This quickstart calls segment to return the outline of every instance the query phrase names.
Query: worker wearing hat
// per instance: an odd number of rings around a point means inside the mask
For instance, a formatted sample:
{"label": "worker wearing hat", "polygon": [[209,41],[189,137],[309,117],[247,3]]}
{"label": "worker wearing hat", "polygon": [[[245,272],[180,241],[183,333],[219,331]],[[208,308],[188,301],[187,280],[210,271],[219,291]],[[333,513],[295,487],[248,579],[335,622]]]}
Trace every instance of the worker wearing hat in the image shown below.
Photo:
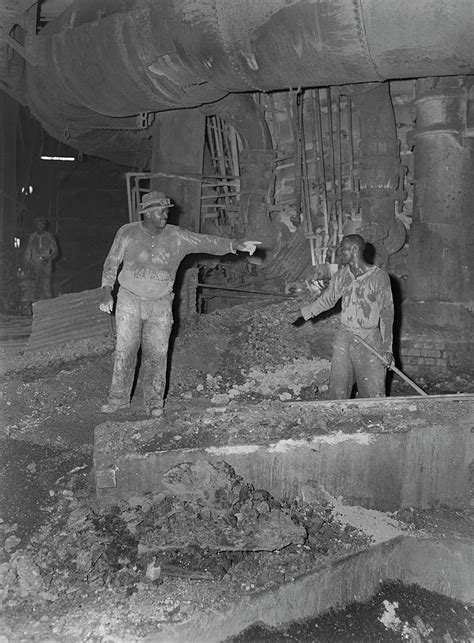
{"label": "worker wearing hat", "polygon": [[141,345],[142,355],[144,405],[147,413],[154,417],[160,417],[163,413],[164,394],[166,379],[168,345],[173,322],[172,315],[173,287],[177,270],[183,258],[188,254],[199,253],[222,255],[239,251],[254,254],[259,241],[242,241],[192,232],[168,223],[168,213],[173,204],[162,192],[150,191],[143,196],[139,210],[144,220],[126,224],[119,229],[104,264],[102,279],[103,296],[100,305],[101,310],[110,314],[113,308],[112,290],[121,264],[122,268],[118,277],[119,287],[116,309],[116,323],[117,335],[114,368],[108,402],[100,408],[103,413],[113,413],[129,406],[135,371],[138,350]]}

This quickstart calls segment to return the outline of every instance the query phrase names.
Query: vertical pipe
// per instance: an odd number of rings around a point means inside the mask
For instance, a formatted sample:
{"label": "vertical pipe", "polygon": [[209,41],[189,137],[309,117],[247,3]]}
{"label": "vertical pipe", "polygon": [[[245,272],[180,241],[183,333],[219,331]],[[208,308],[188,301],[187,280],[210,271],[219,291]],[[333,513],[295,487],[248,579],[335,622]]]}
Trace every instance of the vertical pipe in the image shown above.
{"label": "vertical pipe", "polygon": [[336,181],[335,158],[335,153],[333,135],[334,135],[333,130],[332,102],[331,92],[331,88],[327,88],[326,91],[328,118],[329,145],[331,166],[331,185],[332,183],[331,191],[335,200],[336,196],[336,189],[335,185]]}
{"label": "vertical pipe", "polygon": [[[59,191],[60,183],[59,176],[60,170],[58,169],[54,174],[54,183],[53,190],[55,194],[54,205],[54,209],[51,210],[53,214],[54,218],[54,223],[50,222],[53,228],[55,234],[58,235],[59,229],[59,203],[60,189]],[[57,157],[61,156],[61,144],[58,140],[57,145]]]}
{"label": "vertical pipe", "polygon": [[[315,202],[315,209],[316,223],[320,214],[320,201],[322,174],[320,170],[320,159],[318,152],[317,125],[315,113],[315,103],[314,90],[309,90],[309,106],[312,146],[314,165],[314,172],[316,189]],[[322,240],[320,234],[316,233],[314,239],[314,247],[311,245],[312,255],[312,259],[313,265],[324,262],[324,259],[321,246],[324,244],[324,237]],[[323,217],[324,215],[324,206],[323,209]]]}
{"label": "vertical pipe", "polygon": [[300,107],[300,121],[301,143],[301,174],[302,184],[303,220],[305,235],[309,239],[312,265],[317,265],[314,244],[314,232],[311,209],[310,195],[308,173],[305,129],[304,122],[304,92],[301,92]]}
{"label": "vertical pipe", "polygon": [[5,93],[0,92],[0,213],[0,241],[4,250],[1,259],[1,266],[3,279],[0,280],[0,295],[7,301],[17,292],[18,274],[12,274],[12,261],[14,250],[13,241],[17,231],[18,213],[16,196],[17,190],[17,177],[16,173],[17,167],[17,131],[20,115],[18,103]]}
{"label": "vertical pipe", "polygon": [[355,171],[354,148],[354,136],[353,113],[353,106],[352,99],[348,96],[348,117],[349,139],[349,168],[350,176],[351,198],[351,213],[353,217],[357,208],[354,207],[354,195],[357,195],[356,201],[358,206],[358,200],[359,187]]}
{"label": "vertical pipe", "polygon": [[129,222],[132,222],[134,219],[134,211],[132,207],[131,181],[131,173],[127,172],[125,176],[126,176],[127,201],[128,205]]}
{"label": "vertical pipe", "polygon": [[309,104],[310,115],[311,131],[312,146],[313,150],[314,168],[316,184],[319,186],[321,181],[321,176],[319,164],[317,132],[316,133],[317,126],[315,112],[315,105],[314,90],[309,90],[309,95],[310,99]]}
{"label": "vertical pipe", "polygon": [[301,162],[301,187],[303,211],[303,216],[304,228],[306,233],[312,233],[312,228],[310,214],[309,193],[308,186],[307,165],[306,142],[304,123],[304,92],[301,92],[300,96],[299,113],[300,148]]}
{"label": "vertical pipe", "polygon": [[324,156],[324,145],[321,112],[321,105],[319,93],[319,89],[317,88],[314,95],[315,99],[316,130],[316,134],[318,141],[319,148],[320,170],[321,183],[323,192],[323,204],[324,226],[324,237],[322,247],[322,263],[326,262],[327,249],[328,251],[329,233],[328,204],[327,191],[327,185],[326,166]]}
{"label": "vertical pipe", "polygon": [[463,135],[466,131],[468,98],[467,83],[464,77],[419,79],[416,84],[415,187],[413,221],[410,231],[408,296],[407,310],[412,319],[419,320],[423,323],[447,329],[473,328],[473,317],[468,311],[469,302],[472,302],[472,279],[474,272],[474,227],[472,223],[472,204],[474,200],[473,161],[474,157],[472,139]]}
{"label": "vertical pipe", "polygon": [[301,149],[301,135],[300,96],[299,92],[295,92],[293,104],[294,110],[292,120],[293,126],[294,140],[295,174],[295,208],[299,223],[301,223],[302,217],[302,193],[301,189],[302,185],[302,172]]}
{"label": "vertical pipe", "polygon": [[336,202],[337,228],[338,240],[339,242],[342,235],[342,214],[343,216],[342,207],[342,148],[341,125],[341,97],[339,93],[337,96],[336,125],[337,151],[337,192]]}
{"label": "vertical pipe", "polygon": [[331,211],[329,220],[329,224],[334,223],[329,238],[329,243],[331,250],[331,262],[334,264],[335,260],[337,241],[337,201],[336,178],[336,165],[333,124],[331,88],[327,88],[326,93],[327,100],[329,143],[331,166],[331,193],[332,197],[331,202]]}

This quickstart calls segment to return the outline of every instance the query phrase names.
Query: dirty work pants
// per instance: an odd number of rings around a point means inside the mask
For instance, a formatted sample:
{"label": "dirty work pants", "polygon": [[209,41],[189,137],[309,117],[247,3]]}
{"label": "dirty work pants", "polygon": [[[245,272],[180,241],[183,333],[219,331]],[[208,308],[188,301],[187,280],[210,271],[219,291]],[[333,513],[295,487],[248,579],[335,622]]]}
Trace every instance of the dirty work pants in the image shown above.
{"label": "dirty work pants", "polygon": [[172,295],[157,300],[141,299],[123,288],[120,288],[117,300],[116,313],[116,327],[117,337],[113,375],[109,395],[109,404],[128,404],[134,379],[138,350],[141,344],[142,353],[141,362],[144,403],[146,409],[162,408],[166,379],[167,355],[172,324]]}
{"label": "dirty work pants", "polygon": [[[333,350],[333,358],[331,368],[329,392],[331,399],[349,399],[355,382],[357,385],[359,398],[380,397],[385,396],[385,384],[386,368],[381,361],[359,342],[355,341],[355,333],[344,329],[340,329],[336,332]],[[377,351],[383,354],[383,350],[380,329],[361,330],[360,336]]]}
{"label": "dirty work pants", "polygon": [[30,297],[31,301],[43,300],[52,298],[51,286],[52,264],[50,260],[46,262],[39,259],[30,261],[29,271],[31,290]]}

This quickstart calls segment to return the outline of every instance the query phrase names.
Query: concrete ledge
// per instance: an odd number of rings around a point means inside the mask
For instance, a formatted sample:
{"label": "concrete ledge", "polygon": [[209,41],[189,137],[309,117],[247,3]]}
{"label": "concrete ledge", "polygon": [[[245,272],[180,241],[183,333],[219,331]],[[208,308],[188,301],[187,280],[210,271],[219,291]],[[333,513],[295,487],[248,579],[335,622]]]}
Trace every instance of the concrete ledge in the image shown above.
{"label": "concrete ledge", "polygon": [[401,552],[403,563],[401,576],[394,578],[399,578],[408,584],[415,583],[427,589],[466,603],[474,603],[474,541],[456,537],[449,537],[436,539],[428,538],[424,539],[411,537],[401,539]]}
{"label": "concrete ledge", "polygon": [[[284,415],[290,426],[308,427],[307,437],[262,443],[232,444],[227,442],[225,410],[221,408],[223,433],[214,444],[192,448],[160,448],[160,440],[166,429],[165,424],[153,422],[106,423],[96,428],[94,456],[97,496],[99,504],[106,505],[136,494],[166,491],[162,477],[171,467],[184,462],[225,460],[247,481],[270,492],[277,498],[295,498],[308,480],[315,480],[335,497],[342,496],[349,511],[364,508],[391,511],[406,507],[429,508],[442,504],[455,509],[468,508],[470,496],[470,469],[473,458],[474,395],[377,399],[336,402],[291,403],[292,413]],[[354,601],[363,601],[372,596],[381,582],[390,579],[413,583],[465,602],[474,602],[473,543],[464,538],[452,536],[440,538],[414,536],[388,530],[381,541],[364,550],[316,568],[274,589],[246,594],[219,609],[200,611],[182,623],[166,623],[147,641],[209,643],[225,640],[258,621],[274,626],[319,615],[331,608],[343,607]],[[238,407],[242,424],[247,421],[244,407]],[[236,421],[234,412],[229,414],[229,422]],[[304,423],[295,422],[304,415]]]}
{"label": "concrete ledge", "polygon": [[[294,498],[308,480],[317,480],[335,497],[343,496],[345,503],[383,511],[393,511],[406,507],[429,508],[442,504],[455,509],[464,509],[470,505],[470,467],[473,456],[474,397],[470,396],[436,396],[436,400],[429,398],[392,398],[381,400],[361,400],[339,404],[319,402],[304,405],[306,415],[313,413],[316,420],[325,408],[331,408],[332,417],[338,416],[337,426],[348,426],[352,409],[368,409],[374,418],[371,431],[344,432],[340,430],[296,440],[282,440],[266,444],[221,444],[200,448],[160,450],[155,439],[150,442],[149,431],[156,436],[156,430],[145,423],[107,424],[96,427],[94,461],[98,502],[105,505],[136,494],[165,491],[160,480],[169,468],[183,462],[224,460],[233,466],[236,472],[256,487],[266,489],[276,498]],[[388,417],[395,430],[388,431],[384,425],[383,417]],[[114,435],[120,435],[123,446],[117,450]],[[304,404],[293,404],[296,418]],[[436,413],[423,410],[434,406],[436,402]]]}
{"label": "concrete ledge", "polygon": [[400,536],[312,571],[276,589],[249,595],[236,602],[219,612],[200,612],[196,618],[181,624],[171,625],[155,635],[147,637],[147,641],[174,643],[182,642],[207,643],[222,641],[237,634],[257,621],[261,621],[270,626],[279,626],[291,621],[315,617],[331,608],[342,608],[352,602],[367,600],[374,594],[379,584],[386,580],[399,579],[409,583],[416,583],[423,587],[466,602],[472,602],[474,598],[472,574],[463,567],[468,568],[473,558],[473,544],[462,539],[439,540]]}

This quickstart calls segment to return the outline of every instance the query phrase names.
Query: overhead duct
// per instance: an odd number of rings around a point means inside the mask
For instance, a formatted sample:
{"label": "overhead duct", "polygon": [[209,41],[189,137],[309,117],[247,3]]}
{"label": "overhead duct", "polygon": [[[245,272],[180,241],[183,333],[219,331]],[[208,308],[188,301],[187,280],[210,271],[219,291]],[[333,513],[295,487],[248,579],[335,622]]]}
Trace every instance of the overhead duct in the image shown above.
{"label": "overhead duct", "polygon": [[[34,39],[26,54],[36,65],[27,63],[26,103],[51,135],[84,152],[143,169],[151,158],[151,113],[207,106],[209,113],[222,109],[220,101],[230,94],[367,83],[396,79],[453,76],[465,77],[474,74],[474,61],[472,0],[416,0],[257,0],[115,0],[74,0],[63,14],[48,24]],[[366,140],[361,147],[367,178],[362,206],[364,232],[381,241],[387,254],[394,252],[403,244],[404,230],[391,214],[396,188],[397,149],[388,147],[379,154],[385,158],[382,169],[387,187],[373,178],[370,141]],[[260,156],[257,146],[252,147],[254,176],[269,167],[271,152],[264,143]],[[253,182],[249,175],[249,207],[255,207],[264,191],[263,182]],[[396,133],[386,102],[382,129]],[[384,188],[387,192],[380,218],[374,199],[382,200]],[[249,122],[234,114],[236,127],[245,130]],[[470,135],[472,117],[468,108],[465,136]],[[432,298],[438,298],[437,286],[433,286]],[[463,218],[469,216],[465,198]],[[376,229],[371,214],[377,211]],[[260,225],[262,217],[252,217]]]}
{"label": "overhead duct", "polygon": [[354,105],[358,111],[360,120],[361,151],[360,164],[360,193],[361,225],[354,229],[375,247],[379,263],[386,264],[388,255],[395,253],[404,245],[406,236],[404,224],[394,216],[396,199],[400,199],[402,178],[404,169],[400,162],[399,145],[393,108],[387,83],[375,83],[367,87],[356,85],[347,92],[351,97]]}
{"label": "overhead duct", "polygon": [[221,99],[229,92],[266,91],[294,87],[334,85],[438,75],[470,74],[474,69],[474,49],[472,45],[473,17],[471,0],[457,0],[454,11],[452,1],[439,0],[434,8],[431,0],[419,0],[415,3],[392,0],[305,0],[212,0],[205,2],[169,0],[127,0],[111,3],[105,0],[76,0],[60,17],[47,25],[35,39],[35,48],[31,53],[39,63],[37,67],[28,66],[28,102],[31,109],[51,134],[88,153],[124,161],[123,150],[138,148],[130,142],[145,139],[137,114],[197,106]]}

